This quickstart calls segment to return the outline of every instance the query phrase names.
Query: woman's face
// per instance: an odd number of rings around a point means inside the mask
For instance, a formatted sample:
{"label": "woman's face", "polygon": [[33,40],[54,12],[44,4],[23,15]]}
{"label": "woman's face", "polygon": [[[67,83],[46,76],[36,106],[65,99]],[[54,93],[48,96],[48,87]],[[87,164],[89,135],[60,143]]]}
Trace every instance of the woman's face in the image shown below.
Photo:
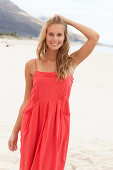
{"label": "woman's face", "polygon": [[52,50],[58,50],[63,44],[65,37],[64,33],[64,29],[65,29],[63,25],[59,24],[54,24],[50,25],[47,29],[46,38],[46,43],[49,49],[50,48]]}

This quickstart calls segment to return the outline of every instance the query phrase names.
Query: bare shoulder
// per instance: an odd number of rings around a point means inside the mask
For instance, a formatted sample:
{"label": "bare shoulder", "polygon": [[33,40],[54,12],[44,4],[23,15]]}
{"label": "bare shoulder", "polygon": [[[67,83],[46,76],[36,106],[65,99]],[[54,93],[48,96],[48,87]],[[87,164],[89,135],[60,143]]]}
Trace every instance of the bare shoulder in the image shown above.
{"label": "bare shoulder", "polygon": [[28,62],[29,66],[33,66],[32,65],[35,61],[36,58],[32,59],[31,59],[26,62],[27,64]]}
{"label": "bare shoulder", "polygon": [[30,75],[33,76],[33,75],[35,71],[35,58],[33,59],[31,59],[26,62],[26,66],[24,67],[27,67],[28,70]]}
{"label": "bare shoulder", "polygon": [[30,59],[30,60],[26,62],[25,67],[25,78],[26,84],[25,89],[24,102],[25,103],[27,103],[29,98],[29,96],[31,92],[33,86],[32,73],[34,61],[34,59]]}

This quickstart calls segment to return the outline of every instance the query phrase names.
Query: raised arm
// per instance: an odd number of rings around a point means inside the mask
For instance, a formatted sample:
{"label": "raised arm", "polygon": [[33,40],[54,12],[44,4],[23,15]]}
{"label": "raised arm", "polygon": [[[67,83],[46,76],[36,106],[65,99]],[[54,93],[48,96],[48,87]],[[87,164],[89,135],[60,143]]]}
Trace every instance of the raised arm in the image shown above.
{"label": "raised arm", "polygon": [[77,29],[82,33],[85,35],[88,40],[85,43],[80,49],[74,52],[70,55],[72,57],[73,61],[73,65],[76,67],[85,59],[89,56],[95,47],[99,39],[99,34],[95,31],[88,27],[78,23],[70,20],[60,15],[56,14],[56,16],[58,16],[62,17],[62,18],[68,25],[72,26]]}
{"label": "raised arm", "polygon": [[[18,133],[21,127],[21,123],[23,114],[24,107],[25,107],[28,101],[29,97],[32,87],[32,77],[30,69],[31,68],[30,65],[30,61],[28,61],[25,65],[25,82],[26,80],[25,92],[24,99],[21,106],[19,110],[19,112],[16,122],[12,131],[12,133],[10,137],[8,142],[8,146],[11,151],[13,151],[17,149],[17,145]],[[16,149],[15,147],[16,145]]]}

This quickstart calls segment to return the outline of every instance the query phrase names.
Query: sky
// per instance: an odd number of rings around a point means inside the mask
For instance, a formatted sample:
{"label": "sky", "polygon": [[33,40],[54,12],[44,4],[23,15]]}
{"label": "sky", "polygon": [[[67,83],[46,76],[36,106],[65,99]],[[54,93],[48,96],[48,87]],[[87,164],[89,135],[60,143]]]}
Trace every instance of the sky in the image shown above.
{"label": "sky", "polygon": [[[43,16],[50,17],[56,15],[54,14],[59,14],[64,16],[71,20],[87,26],[93,29],[100,34],[100,37],[99,42],[111,45],[113,45],[113,30],[113,1],[111,0],[68,0],[70,1],[62,0],[40,0],[42,1],[36,0],[10,0],[13,2],[28,13],[33,16],[37,18],[41,16]],[[74,32],[84,36],[82,33],[75,28],[71,26],[68,26],[68,28]]]}

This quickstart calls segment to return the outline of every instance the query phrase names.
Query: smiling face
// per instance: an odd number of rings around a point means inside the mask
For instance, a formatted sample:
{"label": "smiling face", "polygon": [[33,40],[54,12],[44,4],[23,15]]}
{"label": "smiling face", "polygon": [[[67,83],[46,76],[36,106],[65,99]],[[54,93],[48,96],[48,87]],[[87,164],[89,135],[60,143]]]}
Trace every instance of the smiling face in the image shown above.
{"label": "smiling face", "polygon": [[50,25],[47,29],[46,38],[46,43],[49,49],[50,48],[52,50],[58,50],[63,44],[65,37],[64,33],[64,29],[65,29],[63,25],[59,24],[54,24]]}

